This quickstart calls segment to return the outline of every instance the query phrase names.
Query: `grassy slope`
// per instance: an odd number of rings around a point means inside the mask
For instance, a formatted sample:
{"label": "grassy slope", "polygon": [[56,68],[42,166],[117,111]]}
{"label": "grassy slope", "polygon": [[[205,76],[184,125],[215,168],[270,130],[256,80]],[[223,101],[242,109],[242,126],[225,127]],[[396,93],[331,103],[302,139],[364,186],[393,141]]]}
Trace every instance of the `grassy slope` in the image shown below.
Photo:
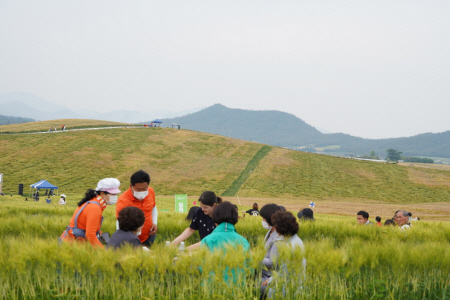
{"label": "grassy slope", "polygon": [[[0,135],[0,172],[4,174],[4,192],[17,193],[17,183],[24,183],[26,187],[41,179],[46,179],[59,186],[64,193],[80,193],[95,186],[98,179],[106,177],[116,177],[121,180],[123,189],[127,188],[130,175],[139,168],[149,171],[152,177],[152,185],[158,195],[172,195],[176,193],[185,193],[198,196],[204,190],[213,190],[220,194],[228,190],[260,148],[260,144],[192,131],[155,128],[123,128],[103,130],[75,131],[56,134],[26,135]],[[300,197],[344,199],[353,201],[372,200],[391,202],[437,202],[448,201],[450,194],[450,172],[442,170],[421,169],[402,166],[352,160],[293,151],[274,147],[263,159],[240,188],[238,195],[248,197]]]}

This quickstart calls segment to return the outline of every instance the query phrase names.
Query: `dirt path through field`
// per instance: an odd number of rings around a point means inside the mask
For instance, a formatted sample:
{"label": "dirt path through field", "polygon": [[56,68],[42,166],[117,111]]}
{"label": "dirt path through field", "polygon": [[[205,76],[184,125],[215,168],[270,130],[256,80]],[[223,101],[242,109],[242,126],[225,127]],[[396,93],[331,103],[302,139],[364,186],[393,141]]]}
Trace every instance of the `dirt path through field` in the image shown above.
{"label": "dirt path through field", "polygon": [[[253,203],[257,202],[260,208],[265,204],[270,203],[276,203],[284,206],[287,210],[294,211],[298,211],[303,208],[308,207],[311,201],[315,203],[314,214],[327,214],[347,216],[356,216],[356,213],[361,210],[367,211],[370,215],[370,219],[374,219],[378,215],[384,220],[388,218],[392,218],[395,212],[400,209],[406,210],[412,213],[414,217],[419,217],[424,220],[429,220],[450,221],[450,202],[411,204],[390,204],[371,201],[351,202],[343,200],[319,200],[315,199],[307,200],[303,199],[249,198],[240,198],[241,205],[251,207]],[[237,197],[224,197],[224,200],[234,203],[239,205]]]}

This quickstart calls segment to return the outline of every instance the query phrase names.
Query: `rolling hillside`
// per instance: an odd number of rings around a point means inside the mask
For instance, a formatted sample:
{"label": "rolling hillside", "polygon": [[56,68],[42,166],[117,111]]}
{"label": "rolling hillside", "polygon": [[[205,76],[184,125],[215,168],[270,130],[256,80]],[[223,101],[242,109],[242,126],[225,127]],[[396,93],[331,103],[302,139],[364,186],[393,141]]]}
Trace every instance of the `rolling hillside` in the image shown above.
{"label": "rolling hillside", "polygon": [[426,133],[410,137],[383,139],[365,139],[341,133],[324,134],[292,114],[278,111],[256,111],[228,108],[220,104],[216,104],[198,112],[181,117],[163,120],[165,125],[169,127],[174,123],[181,125],[181,128],[204,132],[213,133],[225,136],[263,143],[276,146],[292,148],[305,146],[316,147],[339,146],[337,150],[329,150],[349,154],[369,154],[372,150],[384,157],[387,149],[393,148],[403,152],[409,156],[450,157],[450,131],[439,133]]}
{"label": "rolling hillside", "polygon": [[295,151],[204,133],[166,128],[118,128],[103,130],[69,131],[57,134],[0,134],[0,173],[4,174],[4,192],[16,193],[18,184],[23,183],[26,187],[44,178],[59,186],[62,193],[82,193],[88,188],[93,188],[100,178],[117,177],[122,181],[122,189],[127,188],[130,175],[138,169],[145,169],[151,174],[153,187],[158,195],[171,195],[184,192],[190,195],[199,195],[205,190],[213,190],[219,194],[238,195],[242,197],[273,197],[361,201],[377,201],[401,203],[436,202],[448,201],[450,194],[450,171],[427,169],[346,159]]}

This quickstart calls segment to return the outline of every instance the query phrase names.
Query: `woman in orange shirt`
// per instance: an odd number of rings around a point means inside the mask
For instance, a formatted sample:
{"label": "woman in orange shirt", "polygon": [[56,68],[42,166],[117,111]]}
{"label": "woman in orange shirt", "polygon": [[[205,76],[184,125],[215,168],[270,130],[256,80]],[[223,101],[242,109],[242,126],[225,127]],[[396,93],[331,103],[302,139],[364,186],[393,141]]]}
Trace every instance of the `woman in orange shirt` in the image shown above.
{"label": "woman in orange shirt", "polygon": [[70,241],[89,241],[93,246],[103,248],[103,246],[99,239],[100,235],[100,231],[103,219],[102,214],[107,205],[114,205],[117,201],[117,194],[121,192],[118,188],[120,184],[119,180],[114,178],[106,178],[99,181],[95,190],[89,189],[86,193],[84,198],[78,203],[78,207],[72,217],[70,224],[60,237],[61,240]]}

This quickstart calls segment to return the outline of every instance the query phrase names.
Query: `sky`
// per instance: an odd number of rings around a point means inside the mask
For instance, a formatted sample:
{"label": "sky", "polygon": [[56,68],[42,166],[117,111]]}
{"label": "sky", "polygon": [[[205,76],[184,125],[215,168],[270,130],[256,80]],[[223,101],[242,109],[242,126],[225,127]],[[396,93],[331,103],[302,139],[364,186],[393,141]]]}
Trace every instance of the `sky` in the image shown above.
{"label": "sky", "polygon": [[256,110],[277,110],[291,113],[313,126],[333,132],[341,132],[365,138],[384,138],[410,136],[427,132],[441,132],[450,130],[450,0],[419,1],[413,0],[366,1],[362,0],[298,1],[149,1],[72,1],[0,1],[0,94],[15,91],[31,93],[51,102],[66,106],[72,110],[87,109],[104,112],[121,109],[143,111],[166,110],[179,111],[221,103],[227,107]]}

